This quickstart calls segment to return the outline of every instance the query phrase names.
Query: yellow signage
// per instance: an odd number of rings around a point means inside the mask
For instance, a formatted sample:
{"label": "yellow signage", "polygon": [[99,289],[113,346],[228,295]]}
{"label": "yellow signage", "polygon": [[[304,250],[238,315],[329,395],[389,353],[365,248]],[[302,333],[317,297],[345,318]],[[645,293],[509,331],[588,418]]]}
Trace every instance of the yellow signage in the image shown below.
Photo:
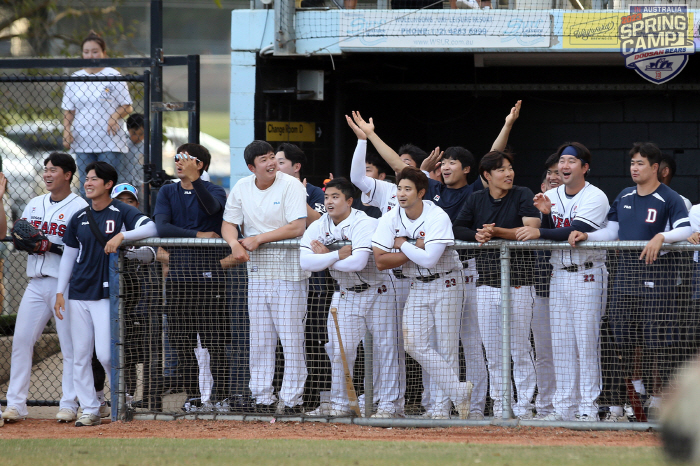
{"label": "yellow signage", "polygon": [[316,134],[316,127],[314,122],[294,122],[272,121],[266,121],[266,140],[278,142],[286,141],[295,142],[315,142]]}
{"label": "yellow signage", "polygon": [[[627,12],[612,12],[608,13],[602,12],[563,13],[563,49],[620,49],[620,37],[619,33],[621,18],[631,15]],[[693,14],[688,12],[688,37],[693,37],[693,27],[694,23]]]}

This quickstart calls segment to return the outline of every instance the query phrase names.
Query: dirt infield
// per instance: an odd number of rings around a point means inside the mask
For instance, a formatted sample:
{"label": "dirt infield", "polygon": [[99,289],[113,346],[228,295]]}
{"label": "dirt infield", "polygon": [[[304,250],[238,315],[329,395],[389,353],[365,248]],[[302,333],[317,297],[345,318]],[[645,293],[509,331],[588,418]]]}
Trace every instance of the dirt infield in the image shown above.
{"label": "dirt infield", "polygon": [[340,424],[284,422],[271,423],[267,422],[210,421],[196,420],[116,422],[95,427],[77,428],[70,424],[60,424],[53,420],[30,419],[16,423],[7,423],[0,430],[0,440],[16,439],[71,438],[129,438],[236,439],[288,439],[361,440],[443,442],[485,444],[500,444],[534,446],[565,446],[569,445],[586,446],[660,446],[657,434],[646,432],[616,431],[575,431],[559,428],[518,427],[514,428],[494,427],[412,428],[395,428],[391,429]]}

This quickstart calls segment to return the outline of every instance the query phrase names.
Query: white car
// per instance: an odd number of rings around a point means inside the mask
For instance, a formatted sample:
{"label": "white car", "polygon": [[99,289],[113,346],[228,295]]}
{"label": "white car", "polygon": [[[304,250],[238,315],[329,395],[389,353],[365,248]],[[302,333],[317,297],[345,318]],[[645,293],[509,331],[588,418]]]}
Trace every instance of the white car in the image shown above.
{"label": "white car", "polygon": [[6,213],[11,215],[13,221],[20,217],[29,200],[38,195],[46,193],[42,175],[43,171],[43,159],[30,155],[27,151],[11,140],[0,135],[0,152],[2,172],[8,180],[5,199],[6,207]]}

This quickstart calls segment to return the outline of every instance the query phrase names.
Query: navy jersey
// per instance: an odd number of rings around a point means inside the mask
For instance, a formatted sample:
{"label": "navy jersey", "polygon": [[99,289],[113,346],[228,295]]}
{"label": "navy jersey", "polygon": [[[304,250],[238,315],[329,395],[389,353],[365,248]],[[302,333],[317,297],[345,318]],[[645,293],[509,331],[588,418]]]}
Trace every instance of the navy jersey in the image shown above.
{"label": "navy jersey", "polygon": [[[218,215],[208,215],[199,205],[195,189],[187,190],[183,189],[180,183],[173,183],[163,186],[159,191],[154,212],[154,218],[161,214],[168,215],[171,224],[190,231],[191,237],[195,237],[197,232],[212,231],[221,236],[221,227],[223,220],[223,207]],[[222,187],[209,182],[203,181],[205,187],[222,206],[226,205],[226,192]]]}
{"label": "navy jersey", "polygon": [[306,186],[307,199],[307,204],[314,210],[322,214],[326,212],[325,206],[324,191],[320,188],[309,183],[307,183]]}
{"label": "navy jersey", "polygon": [[[109,298],[109,256],[105,254],[103,246],[94,235],[89,223],[86,210],[92,207],[87,207],[74,214],[69,223],[63,239],[66,246],[79,249],[79,254],[70,279],[69,298],[75,300],[94,301]],[[100,211],[92,211],[96,224],[107,242],[122,231],[135,229],[151,221],[148,217],[143,214],[136,208],[116,200],[112,201],[106,208]]]}
{"label": "navy jersey", "polygon": [[443,209],[448,215],[453,223],[454,222],[462,207],[465,201],[472,193],[483,189],[483,185],[479,176],[475,182],[458,189],[452,189],[441,183],[429,178],[429,186],[427,191],[423,198],[425,200],[430,200]]}
{"label": "navy jersey", "polygon": [[619,239],[623,241],[647,241],[652,239],[656,234],[664,232],[667,225],[672,229],[685,226],[690,226],[688,212],[684,202],[680,195],[664,184],[660,184],[654,192],[645,196],[638,195],[636,187],[630,187],[623,190],[614,201],[608,213],[608,220],[619,222]]}

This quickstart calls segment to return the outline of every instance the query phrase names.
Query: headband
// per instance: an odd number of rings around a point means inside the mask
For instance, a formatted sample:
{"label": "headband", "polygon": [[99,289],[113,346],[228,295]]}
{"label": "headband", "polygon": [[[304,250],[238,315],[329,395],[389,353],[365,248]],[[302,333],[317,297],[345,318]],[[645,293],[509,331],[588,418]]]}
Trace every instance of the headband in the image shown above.
{"label": "headband", "polygon": [[569,146],[565,147],[560,155],[562,156],[567,155],[571,155],[581,160],[583,165],[584,164],[588,164],[589,162],[584,159],[583,158],[579,153],[578,149],[574,146]]}

